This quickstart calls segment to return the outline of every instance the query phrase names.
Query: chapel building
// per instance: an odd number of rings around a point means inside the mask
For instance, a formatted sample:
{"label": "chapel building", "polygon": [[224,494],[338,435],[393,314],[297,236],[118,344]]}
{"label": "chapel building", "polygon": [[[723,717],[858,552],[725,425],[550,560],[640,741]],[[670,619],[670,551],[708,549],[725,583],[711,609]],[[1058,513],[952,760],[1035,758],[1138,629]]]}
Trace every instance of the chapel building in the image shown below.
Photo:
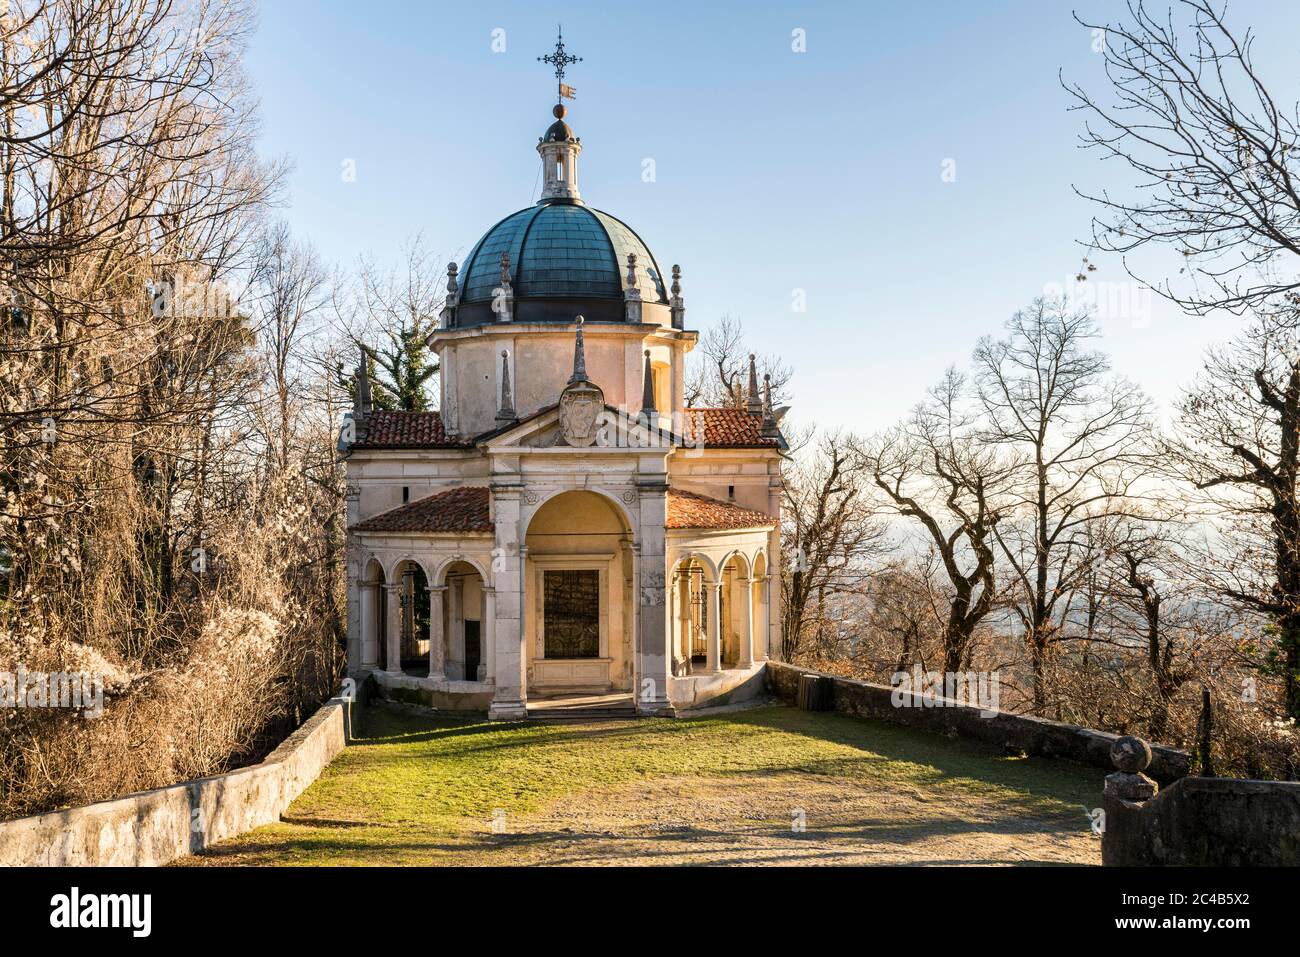
{"label": "chapel building", "polygon": [[349,673],[373,676],[379,695],[449,710],[487,711],[493,719],[524,719],[530,702],[585,695],[621,698],[639,713],[658,714],[739,700],[761,690],[764,662],[781,649],[779,571],[783,436],[751,357],[747,392],[734,408],[685,408],[685,362],[699,335],[688,328],[678,266],[668,276],[632,227],[583,201],[577,179],[581,147],[560,106],[537,146],[543,168],[541,200],[498,221],[448,273],[445,306],[429,342],[440,361],[439,411],[383,411],[373,408],[365,359],[357,369],[354,408],[339,440],[347,475]]}

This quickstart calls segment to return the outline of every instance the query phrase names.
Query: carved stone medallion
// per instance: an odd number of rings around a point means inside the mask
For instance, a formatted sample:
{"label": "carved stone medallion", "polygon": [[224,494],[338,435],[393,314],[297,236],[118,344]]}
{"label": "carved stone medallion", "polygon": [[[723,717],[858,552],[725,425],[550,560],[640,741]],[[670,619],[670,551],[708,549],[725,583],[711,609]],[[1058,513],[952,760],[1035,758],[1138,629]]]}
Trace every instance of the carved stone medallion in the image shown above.
{"label": "carved stone medallion", "polygon": [[596,421],[604,406],[603,391],[591,382],[583,380],[569,385],[562,393],[559,400],[559,420],[561,437],[567,445],[585,449],[593,444],[597,435]]}

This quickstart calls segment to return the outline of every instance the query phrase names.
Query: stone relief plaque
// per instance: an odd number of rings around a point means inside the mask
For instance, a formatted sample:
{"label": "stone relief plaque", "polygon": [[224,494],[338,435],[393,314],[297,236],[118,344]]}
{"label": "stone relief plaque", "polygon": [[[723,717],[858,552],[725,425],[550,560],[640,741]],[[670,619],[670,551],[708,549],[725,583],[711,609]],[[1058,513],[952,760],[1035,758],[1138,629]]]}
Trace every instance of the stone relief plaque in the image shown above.
{"label": "stone relief plaque", "polygon": [[597,417],[604,407],[603,394],[597,386],[588,382],[579,382],[567,388],[562,394],[559,401],[559,416],[561,437],[567,445],[579,448],[589,447],[595,442],[597,431],[596,427]]}

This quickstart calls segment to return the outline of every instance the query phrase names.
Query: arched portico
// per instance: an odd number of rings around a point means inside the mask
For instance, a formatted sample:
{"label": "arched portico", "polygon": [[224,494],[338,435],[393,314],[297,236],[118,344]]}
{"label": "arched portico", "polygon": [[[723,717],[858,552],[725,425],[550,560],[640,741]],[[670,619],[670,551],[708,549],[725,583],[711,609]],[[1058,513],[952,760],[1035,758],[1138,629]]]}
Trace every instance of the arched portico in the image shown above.
{"label": "arched portico", "polygon": [[631,691],[633,676],[632,646],[635,629],[635,536],[628,512],[613,497],[588,489],[567,489],[542,498],[526,520],[521,557],[523,584],[523,636],[528,695],[586,692]]}
{"label": "arched portico", "polygon": [[358,591],[361,664],[365,668],[385,668],[386,644],[383,638],[385,634],[385,591],[386,575],[383,565],[372,555],[366,559]]}

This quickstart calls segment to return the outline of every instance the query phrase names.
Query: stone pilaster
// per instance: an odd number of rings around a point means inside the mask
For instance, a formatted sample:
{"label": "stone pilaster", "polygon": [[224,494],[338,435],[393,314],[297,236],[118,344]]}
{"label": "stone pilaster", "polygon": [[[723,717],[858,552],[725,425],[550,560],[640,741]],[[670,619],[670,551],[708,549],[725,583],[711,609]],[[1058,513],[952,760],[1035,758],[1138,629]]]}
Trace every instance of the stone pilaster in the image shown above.
{"label": "stone pilaster", "polygon": [[523,591],[524,585],[524,563],[522,543],[519,539],[520,519],[520,487],[516,485],[493,485],[492,490],[494,513],[495,540],[493,556],[495,615],[493,632],[495,693],[489,709],[489,717],[494,720],[518,720],[526,717],[526,657],[524,647]]}
{"label": "stone pilaster", "polygon": [[482,631],[481,639],[483,652],[483,660],[479,669],[478,680],[483,681],[493,681],[495,674],[494,664],[495,658],[495,622],[496,608],[495,589],[484,584],[483,591]]}
{"label": "stone pilaster", "polygon": [[639,685],[635,690],[638,711],[645,713],[663,713],[672,709],[668,693],[672,659],[667,622],[666,557],[667,484],[664,476],[656,476],[639,487],[638,572],[639,660],[637,670]]}

